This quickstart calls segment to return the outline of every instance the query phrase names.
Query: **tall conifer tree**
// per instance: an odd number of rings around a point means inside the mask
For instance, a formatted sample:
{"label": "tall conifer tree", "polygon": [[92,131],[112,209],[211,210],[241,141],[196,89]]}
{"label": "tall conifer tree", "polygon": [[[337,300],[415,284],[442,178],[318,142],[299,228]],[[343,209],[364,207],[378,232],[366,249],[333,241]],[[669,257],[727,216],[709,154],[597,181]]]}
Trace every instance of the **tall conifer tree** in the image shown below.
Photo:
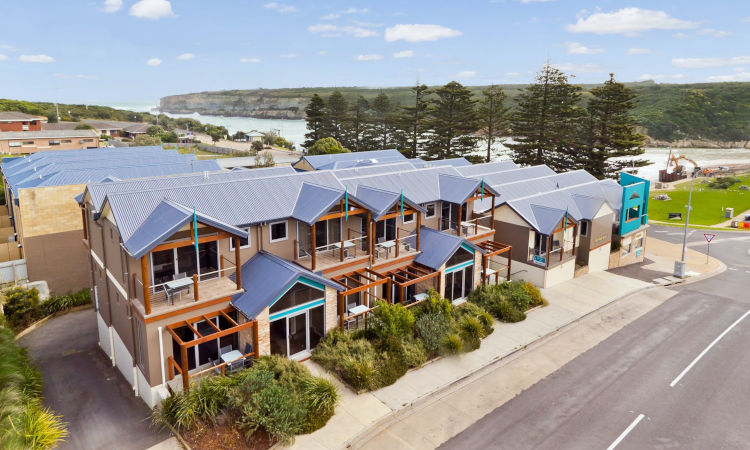
{"label": "tall conifer tree", "polygon": [[458,82],[453,81],[435,90],[436,98],[432,99],[430,103],[429,123],[430,135],[427,144],[427,156],[431,159],[442,159],[463,156],[475,149],[477,138],[473,134],[478,130],[478,121],[476,109],[476,101],[470,91]]}
{"label": "tall conifer tree", "polygon": [[318,140],[324,137],[325,119],[325,101],[317,94],[313,94],[312,98],[305,109],[306,119],[306,126],[309,131],[305,135],[305,141],[302,147],[309,148]]}
{"label": "tall conifer tree", "polygon": [[508,124],[508,108],[503,104],[507,96],[500,87],[493,85],[483,91],[483,97],[479,104],[479,108],[478,113],[480,130],[487,142],[487,151],[485,161],[490,163],[491,155],[491,148],[496,138],[502,136],[507,132]]}
{"label": "tall conifer tree", "polygon": [[334,91],[329,97],[326,103],[324,126],[326,137],[332,137],[340,142],[344,140],[345,129],[346,125],[345,125],[348,115],[348,104],[340,91]]}
{"label": "tall conifer tree", "polygon": [[385,93],[381,92],[372,100],[371,130],[369,138],[378,149],[387,149],[393,145],[394,117],[393,113],[394,107],[390,99]]}
{"label": "tall conifer tree", "polygon": [[428,97],[431,92],[425,84],[420,85],[418,84],[410,89],[414,94],[414,99],[413,106],[407,106],[401,107],[401,111],[397,121],[397,140],[404,153],[408,152],[409,158],[417,158],[422,151],[424,138],[427,127],[428,110],[429,102]]}

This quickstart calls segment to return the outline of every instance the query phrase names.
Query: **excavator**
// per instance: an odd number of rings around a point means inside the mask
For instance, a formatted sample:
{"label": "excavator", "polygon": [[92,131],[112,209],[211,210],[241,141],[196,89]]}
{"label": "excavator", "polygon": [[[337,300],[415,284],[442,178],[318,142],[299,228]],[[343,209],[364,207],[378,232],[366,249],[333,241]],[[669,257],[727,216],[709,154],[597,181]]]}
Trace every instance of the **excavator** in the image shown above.
{"label": "excavator", "polygon": [[[670,151],[668,158],[666,169],[660,171],[659,182],[669,182],[681,179],[687,178],[688,174],[684,165],[680,164],[681,159],[693,164],[693,172],[701,171],[701,167],[693,160],[683,155],[674,154]],[[672,171],[670,172],[670,166],[674,166]],[[703,174],[709,176],[705,172]]]}

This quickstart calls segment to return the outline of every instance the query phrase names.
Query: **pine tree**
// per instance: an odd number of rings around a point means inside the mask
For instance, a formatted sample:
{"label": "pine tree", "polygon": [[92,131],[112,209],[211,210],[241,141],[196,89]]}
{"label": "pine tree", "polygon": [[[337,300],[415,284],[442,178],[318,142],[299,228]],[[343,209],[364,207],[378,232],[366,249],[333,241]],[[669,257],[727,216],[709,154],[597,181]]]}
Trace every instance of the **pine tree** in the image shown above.
{"label": "pine tree", "polygon": [[370,103],[361,95],[356,102],[352,103],[346,123],[345,141],[341,143],[352,151],[361,151],[368,150],[369,146],[366,137],[368,131],[370,116]]}
{"label": "pine tree", "polygon": [[378,149],[386,149],[394,145],[393,139],[394,123],[394,106],[389,98],[385,93],[381,92],[373,100],[371,104],[372,110],[369,131],[367,138],[371,141],[373,146]]}
{"label": "pine tree", "polygon": [[513,158],[516,163],[527,165],[546,164],[556,171],[582,167],[585,157],[578,149],[580,143],[579,124],[584,112],[578,105],[581,95],[581,87],[569,84],[567,75],[547,63],[537,75],[535,83],[523,89],[517,100],[517,109],[511,120],[512,132],[516,142],[508,144],[513,153]]}
{"label": "pine tree", "polygon": [[587,123],[588,127],[587,134],[590,152],[588,156],[587,171],[600,178],[616,178],[622,169],[629,166],[641,167],[649,163],[643,159],[632,161],[611,161],[611,158],[642,155],[645,151],[643,145],[645,137],[635,132],[635,125],[630,113],[635,106],[634,100],[635,95],[629,88],[615,80],[614,74],[610,74],[610,79],[605,82],[603,86],[591,89],[592,97],[587,106],[588,119]]}
{"label": "pine tree", "polygon": [[332,137],[340,142],[344,140],[345,128],[345,123],[348,117],[348,104],[340,91],[334,91],[329,97],[326,103],[324,126],[326,137]]}
{"label": "pine tree", "polygon": [[476,101],[470,91],[459,83],[453,81],[435,90],[436,98],[431,100],[428,120],[430,136],[426,145],[427,155],[429,159],[442,159],[463,156],[475,149],[477,138],[473,135],[479,127],[476,109],[475,110]]}
{"label": "pine tree", "polygon": [[484,96],[480,102],[478,112],[480,129],[487,142],[487,147],[486,162],[490,162],[491,156],[491,148],[496,138],[502,136],[507,132],[508,124],[508,108],[504,106],[506,95],[500,87],[493,85],[483,91]]}
{"label": "pine tree", "polygon": [[306,126],[309,132],[305,134],[305,141],[302,147],[309,148],[318,140],[324,137],[325,115],[325,102],[318,94],[314,94],[309,103],[305,109],[306,119]]}
{"label": "pine tree", "polygon": [[422,151],[422,142],[427,129],[427,117],[429,103],[428,97],[431,92],[425,84],[420,85],[418,84],[411,89],[414,94],[414,101],[413,106],[409,106],[401,107],[401,112],[397,119],[397,124],[396,139],[403,151],[408,150],[408,156],[411,158],[417,158]]}

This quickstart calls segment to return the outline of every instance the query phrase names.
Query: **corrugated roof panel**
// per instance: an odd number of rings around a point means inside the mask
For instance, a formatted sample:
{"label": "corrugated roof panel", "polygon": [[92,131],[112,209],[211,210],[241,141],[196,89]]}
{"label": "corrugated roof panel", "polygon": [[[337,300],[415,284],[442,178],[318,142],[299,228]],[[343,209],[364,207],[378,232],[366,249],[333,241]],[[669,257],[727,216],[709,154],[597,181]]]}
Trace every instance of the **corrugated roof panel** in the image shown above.
{"label": "corrugated roof panel", "polygon": [[[380,150],[361,152],[340,153],[336,154],[316,155],[307,155],[303,157],[314,169],[319,170],[327,165],[332,165],[338,162],[365,161],[369,161],[376,164],[386,161],[394,162],[396,160],[401,160],[405,161],[406,159],[398,150],[392,149],[390,150]],[[336,168],[332,166],[331,168]]]}
{"label": "corrugated roof panel", "polygon": [[421,253],[415,257],[415,262],[435,270],[439,270],[458,249],[463,244],[469,245],[476,251],[482,252],[484,251],[463,237],[457,236],[440,231],[425,227],[420,227],[420,245]]}
{"label": "corrugated roof panel", "polygon": [[405,162],[400,162],[398,163],[394,163],[374,165],[365,167],[359,167],[343,169],[338,169],[331,171],[339,178],[346,178],[379,174],[396,172],[408,170],[413,170],[414,166],[412,164]]}
{"label": "corrugated roof panel", "polygon": [[292,215],[296,219],[311,225],[319,218],[328,212],[333,206],[337,204],[344,194],[344,189],[321,186],[309,183],[303,183],[300,190]]}
{"label": "corrugated roof panel", "polygon": [[513,161],[507,160],[494,162],[478,164],[462,167],[457,167],[458,172],[463,176],[473,177],[520,168]]}

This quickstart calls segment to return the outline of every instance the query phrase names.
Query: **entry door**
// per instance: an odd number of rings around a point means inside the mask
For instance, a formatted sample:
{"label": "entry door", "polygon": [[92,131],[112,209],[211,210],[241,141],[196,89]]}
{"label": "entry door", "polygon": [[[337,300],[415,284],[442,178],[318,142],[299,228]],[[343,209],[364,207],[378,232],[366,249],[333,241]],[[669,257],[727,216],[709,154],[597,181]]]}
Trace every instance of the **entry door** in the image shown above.
{"label": "entry door", "polygon": [[292,358],[310,350],[318,343],[325,333],[324,325],[324,317],[325,313],[324,306],[322,305],[298,313],[274,320],[270,324],[270,330],[271,352],[275,354],[281,354]]}
{"label": "entry door", "polygon": [[289,334],[288,335],[288,345],[289,349],[288,354],[290,356],[300,353],[309,349],[307,341],[307,332],[308,328],[307,321],[308,317],[307,310],[301,313],[293,316],[287,316]]}
{"label": "entry door", "polygon": [[450,273],[446,274],[446,281],[445,296],[452,301],[464,299],[471,292],[473,285],[473,265],[468,266]]}
{"label": "entry door", "polygon": [[396,218],[392,218],[376,222],[376,236],[378,241],[382,240],[383,241],[390,241],[396,239]]}
{"label": "entry door", "polygon": [[[454,203],[442,202],[441,209],[441,229],[443,230],[452,229],[457,230],[459,221],[459,205]],[[461,215],[461,220],[465,220],[466,216],[466,209],[464,208]]]}

